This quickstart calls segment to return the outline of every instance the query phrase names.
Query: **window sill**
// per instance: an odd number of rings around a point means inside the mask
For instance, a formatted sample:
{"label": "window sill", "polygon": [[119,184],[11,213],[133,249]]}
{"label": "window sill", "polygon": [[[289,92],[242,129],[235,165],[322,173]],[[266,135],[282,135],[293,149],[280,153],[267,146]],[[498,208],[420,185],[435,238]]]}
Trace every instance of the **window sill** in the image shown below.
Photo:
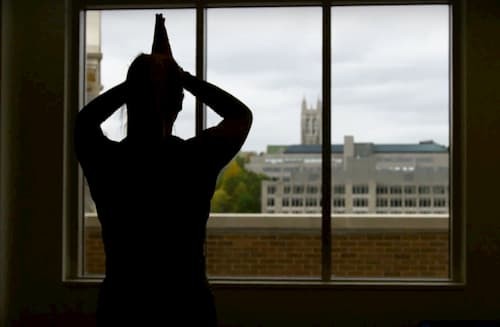
{"label": "window sill", "polygon": [[[410,290],[414,289],[423,290],[433,289],[441,290],[458,290],[462,289],[466,286],[466,282],[458,282],[445,279],[410,279],[406,280],[400,279],[386,279],[382,278],[376,279],[360,278],[356,279],[338,278],[332,281],[324,282],[319,280],[307,279],[276,279],[274,280],[270,279],[262,280],[246,278],[209,279],[212,289],[232,289],[239,288],[243,289],[247,288],[260,289],[299,289],[303,288],[314,289],[335,289],[358,290]],[[70,287],[96,287],[100,285],[102,281],[102,277],[88,277],[86,278],[75,278],[63,280],[64,285]]]}

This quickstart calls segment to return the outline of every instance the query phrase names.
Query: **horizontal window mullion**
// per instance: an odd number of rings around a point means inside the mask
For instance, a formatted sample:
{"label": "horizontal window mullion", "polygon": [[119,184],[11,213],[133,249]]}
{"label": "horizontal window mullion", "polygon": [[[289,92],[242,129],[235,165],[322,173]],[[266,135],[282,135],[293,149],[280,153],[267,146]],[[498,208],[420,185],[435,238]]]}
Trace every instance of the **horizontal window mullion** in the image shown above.
{"label": "horizontal window mullion", "polygon": [[319,6],[328,3],[329,5],[342,6],[361,5],[365,6],[370,5],[415,5],[450,4],[454,2],[453,0],[369,0],[356,1],[336,0],[325,1],[317,0],[308,1],[306,0],[299,1],[295,0],[269,0],[251,1],[241,0],[237,1],[227,0],[206,0],[202,1],[188,0],[174,0],[166,2],[163,0],[150,0],[146,1],[130,0],[122,0],[118,1],[110,0],[82,0],[74,3],[82,9],[143,9],[166,8],[194,8],[198,7],[211,8],[257,7],[310,6]]}
{"label": "horizontal window mullion", "polygon": [[321,6],[323,2],[321,0],[307,1],[299,1],[277,0],[267,1],[263,0],[259,1],[246,1],[242,0],[238,1],[226,0],[221,0],[213,1],[207,0],[203,1],[183,0],[178,0],[170,1],[167,3],[163,0],[150,0],[146,1],[128,0],[115,1],[111,0],[82,0],[80,3],[81,8],[90,9],[143,9],[166,8],[194,8],[198,7],[209,8],[225,8],[248,7],[275,7],[298,6]]}

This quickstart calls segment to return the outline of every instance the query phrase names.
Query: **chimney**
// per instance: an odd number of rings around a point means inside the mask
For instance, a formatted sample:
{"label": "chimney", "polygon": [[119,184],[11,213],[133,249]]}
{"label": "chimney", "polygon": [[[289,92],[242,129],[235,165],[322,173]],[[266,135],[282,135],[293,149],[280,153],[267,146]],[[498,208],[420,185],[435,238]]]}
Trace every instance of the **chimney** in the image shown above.
{"label": "chimney", "polygon": [[344,149],[343,153],[344,169],[346,169],[348,160],[353,158],[354,156],[354,137],[351,135],[345,135],[344,138]]}

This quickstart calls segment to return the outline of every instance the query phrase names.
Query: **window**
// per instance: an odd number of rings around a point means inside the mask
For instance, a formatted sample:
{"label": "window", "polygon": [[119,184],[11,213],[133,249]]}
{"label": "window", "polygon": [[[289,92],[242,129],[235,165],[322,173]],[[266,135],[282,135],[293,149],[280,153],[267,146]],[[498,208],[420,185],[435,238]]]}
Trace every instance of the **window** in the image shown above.
{"label": "window", "polygon": [[345,185],[334,185],[333,192],[335,194],[345,194]]}
{"label": "window", "polygon": [[356,207],[367,207],[368,205],[368,200],[365,198],[357,198],[353,199],[353,206]]}
{"label": "window", "polygon": [[[150,53],[153,35],[154,19],[155,13],[162,12],[169,20],[169,34],[172,43],[176,44],[175,52],[180,66],[191,72],[195,72],[195,9],[173,9],[171,10],[135,10],[87,11],[86,16],[85,64],[86,69],[85,92],[82,97],[85,104],[101,93],[121,82],[125,79],[128,66],[133,59],[140,53]],[[84,234],[82,268],[81,275],[86,276],[102,275],[104,271],[104,251],[100,236],[100,225],[97,219],[97,213],[86,182],[84,179],[83,184],[83,224]],[[183,138],[188,138],[195,135],[194,123],[195,115],[195,98],[186,91],[183,107],[173,128],[173,134]],[[100,126],[107,137],[117,142],[126,136],[126,108],[122,107]],[[116,26],[120,26],[120,33],[116,32]]]}
{"label": "window", "polygon": [[[252,129],[239,155],[244,161],[236,160],[240,165],[242,183],[247,186],[247,195],[236,191],[231,182],[219,184],[221,189],[229,195],[228,202],[241,204],[224,211],[224,218],[230,217],[232,231],[241,237],[230,246],[218,246],[220,234],[228,235],[219,228],[212,228],[220,219],[216,212],[212,212],[207,229],[207,255],[214,260],[207,260],[207,273],[212,278],[242,277],[263,278],[319,278],[321,265],[319,236],[321,232],[318,228],[304,230],[301,223],[316,219],[313,214],[304,215],[308,209],[317,213],[321,210],[305,198],[307,185],[319,183],[321,179],[321,154],[288,153],[295,149],[288,149],[294,144],[306,143],[321,144],[321,128],[313,129],[313,118],[320,124],[321,118],[316,99],[321,88],[321,7],[300,7],[248,8],[211,8],[206,10],[206,79],[233,94],[251,108],[254,118]],[[282,254],[299,250],[299,242],[288,242],[287,239],[301,233],[315,254],[312,258],[281,265],[273,263],[280,260]],[[264,184],[268,184],[273,177],[276,189],[273,215],[269,214],[265,200],[261,199],[260,190]],[[206,109],[207,128],[216,124],[221,120],[212,110]],[[261,251],[259,256],[245,258],[240,254],[254,251],[255,247],[274,251]],[[260,227],[256,228],[238,218],[241,213],[251,214],[251,220]],[[301,39],[308,50],[304,52],[296,51],[296,38]],[[294,220],[283,220],[275,216],[283,213],[294,215],[300,213]],[[246,202],[257,203],[255,210],[246,211]],[[306,122],[309,118],[311,130],[307,130]],[[271,221],[274,228],[264,227]],[[309,62],[308,67],[296,63]],[[281,182],[284,177],[288,179],[286,183]],[[265,171],[266,167],[274,169]],[[295,23],[300,20],[300,26]]]}
{"label": "window", "polygon": [[401,207],[402,205],[402,200],[399,198],[394,198],[390,199],[390,206],[393,207]]}
{"label": "window", "polygon": [[388,205],[388,199],[384,198],[377,198],[377,207],[387,207]]}
{"label": "window", "polygon": [[439,185],[435,185],[437,186],[433,186],[433,193],[436,194],[445,194],[445,186]]}
{"label": "window", "polygon": [[422,207],[430,207],[431,205],[431,199],[427,198],[420,198],[419,201],[419,206]]}
{"label": "window", "polygon": [[421,194],[429,194],[430,192],[430,186],[419,186],[418,189],[418,193]]}
{"label": "window", "polygon": [[293,193],[298,194],[302,194],[304,192],[304,188],[303,186],[299,186],[297,185],[293,187]]}
{"label": "window", "polygon": [[407,198],[404,200],[405,206],[406,207],[416,207],[416,199],[412,198]]}
{"label": "window", "polygon": [[435,198],[433,203],[434,205],[434,207],[445,207],[446,205],[446,199],[442,198]]}
{"label": "window", "polygon": [[400,194],[402,193],[402,189],[401,186],[391,186],[390,189],[390,193],[393,194]]}
{"label": "window", "polygon": [[[448,213],[449,197],[449,99],[449,6],[443,5],[368,6],[342,6],[331,7],[331,63],[322,62],[322,7],[210,8],[206,11],[206,39],[201,53],[206,53],[206,79],[234,94],[254,110],[254,126],[242,151],[220,176],[235,174],[238,178],[221,177],[212,204],[213,211],[207,231],[208,274],[211,278],[240,277],[263,278],[307,278],[333,280],[337,278],[447,278],[449,274],[448,228],[442,228],[430,231],[438,238],[447,240],[437,250],[441,269],[422,268],[415,263],[425,259],[424,250],[404,248],[405,237],[409,235],[423,242],[425,238],[418,228],[405,230],[405,236],[387,246],[397,252],[390,263],[376,241],[384,241],[384,215],[401,211],[392,208],[409,207],[412,214],[431,219],[447,219],[423,209],[437,207],[436,213]],[[299,245],[288,242],[286,247],[276,248],[248,264],[246,271],[225,267],[213,259],[222,260],[240,258],[238,246],[222,248],[218,241],[221,232],[219,212],[231,218],[231,229],[248,242],[264,248],[272,244],[264,238],[305,237],[314,255],[309,262],[280,268],[269,264],[259,273],[255,268],[262,259],[270,262],[279,259],[276,254],[301,249]],[[123,75],[133,54],[112,53],[109,34],[117,26],[111,21],[118,11],[102,11],[99,23],[87,18],[87,27],[100,23],[103,62],[95,61],[91,47],[87,47],[87,96],[96,96],[100,91],[99,77],[106,88],[117,82],[106,77],[119,63]],[[196,9],[166,10],[167,25],[176,56],[186,70],[195,71]],[[321,230],[299,228],[317,220],[322,211],[320,198],[325,191],[327,208],[333,213],[320,219],[363,221],[363,229],[347,228],[340,232],[334,228],[331,232],[331,256],[321,256],[321,249],[330,238],[320,238]],[[103,257],[93,252],[98,243],[98,225],[91,201],[86,201],[88,209],[85,220],[85,241],[86,275],[103,273]],[[200,113],[195,117],[195,100],[186,98],[184,116],[180,116],[174,132],[184,138],[195,134],[195,121],[202,121]],[[124,115],[123,111],[102,127],[110,137],[123,137]],[[130,23],[131,34],[143,20],[138,18],[158,11],[122,11]],[[370,254],[352,246],[341,238],[341,233],[349,233],[349,242],[362,242],[368,233],[373,241]],[[257,230],[238,218],[241,213],[250,215],[248,219],[263,225],[275,218],[274,228]],[[331,180],[322,179],[323,155],[330,147],[331,154]],[[330,117],[331,144],[323,144],[323,117]],[[322,89],[322,69],[331,69],[331,89]],[[277,214],[301,214],[285,224],[279,226]],[[206,128],[218,123],[219,118],[208,109],[206,115]],[[409,255],[413,259],[408,267],[392,268]],[[329,277],[320,274],[322,265],[330,267]],[[377,262],[376,269],[365,269],[368,262]],[[145,40],[144,52],[149,52],[150,40]],[[349,257],[352,248],[357,250],[355,260]],[[178,34],[191,36],[177,39]]]}
{"label": "window", "polygon": [[355,194],[367,194],[368,192],[368,185],[353,185],[352,189],[352,193]]}
{"label": "window", "polygon": [[[404,230],[406,222],[399,214],[404,211],[403,206],[406,196],[415,194],[418,188],[419,197],[425,197],[420,206],[411,208],[412,215],[419,224],[428,218],[437,221],[448,219],[432,215],[430,204],[431,185],[440,184],[447,185],[449,176],[449,51],[448,6],[375,6],[344,6],[332,7],[331,46],[331,117],[332,155],[342,159],[343,164],[331,169],[332,179],[352,186],[352,207],[348,205],[342,215],[353,214],[353,219],[361,222],[365,213],[376,214],[366,219],[367,230],[363,232],[350,231],[347,237],[333,229],[331,247],[336,250],[331,253],[332,273],[335,277],[350,278],[356,277],[445,278],[449,275],[448,245],[432,248],[437,252],[442,269],[430,271],[418,268],[418,260],[426,260],[422,254],[426,237],[418,227],[406,230],[390,241],[384,238],[385,233],[395,231],[382,223],[386,214],[396,215],[390,220]],[[432,237],[449,239],[448,228],[435,228],[427,231]],[[410,239],[422,240],[421,245],[411,249],[404,244],[410,244]],[[356,244],[364,244],[369,250],[352,250]],[[368,232],[371,242],[362,241]],[[371,264],[362,266],[363,259]],[[336,220],[335,210],[331,220]],[[387,249],[397,254],[389,255]],[[393,264],[399,268],[389,269]],[[376,205],[371,205],[372,197]],[[386,244],[382,248],[376,244]]]}
{"label": "window", "polygon": [[317,199],[315,198],[306,198],[305,202],[307,207],[317,206]]}
{"label": "window", "polygon": [[388,187],[384,185],[377,185],[376,188],[376,194],[388,194]]}
{"label": "window", "polygon": [[312,194],[314,194],[318,192],[318,187],[316,186],[308,185],[307,188],[307,193]]}
{"label": "window", "polygon": [[407,194],[415,194],[416,192],[416,186],[410,185],[408,185],[404,187],[404,193]]}
{"label": "window", "polygon": [[333,206],[336,207],[345,207],[345,199],[343,198],[334,198],[333,201]]}

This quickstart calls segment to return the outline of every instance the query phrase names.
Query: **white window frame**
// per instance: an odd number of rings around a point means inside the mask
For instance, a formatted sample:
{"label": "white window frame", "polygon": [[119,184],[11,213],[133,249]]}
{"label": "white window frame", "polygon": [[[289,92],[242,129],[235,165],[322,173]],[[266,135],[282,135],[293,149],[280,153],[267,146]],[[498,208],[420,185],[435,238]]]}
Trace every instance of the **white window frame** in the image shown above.
{"label": "white window frame", "polygon": [[[168,9],[191,8],[196,10],[196,75],[204,79],[206,70],[205,54],[206,48],[206,12],[207,8],[286,6],[322,6],[323,59],[322,70],[322,100],[323,108],[322,127],[322,220],[321,224],[322,260],[321,275],[318,280],[298,281],[285,279],[249,281],[232,279],[218,280],[216,284],[231,284],[235,283],[255,285],[259,284],[283,286],[294,285],[306,285],[368,287],[390,286],[399,287],[415,286],[432,287],[465,286],[465,234],[462,180],[462,129],[461,116],[463,101],[459,95],[464,88],[461,83],[462,55],[459,25],[455,20],[463,16],[459,0],[437,1],[422,0],[402,1],[393,0],[337,1],[290,1],[286,0],[264,1],[199,1],[176,0],[167,2],[156,0],[82,0],[78,2],[68,1],[70,8],[67,15],[68,29],[66,47],[66,109],[65,124],[64,209],[62,265],[62,277],[64,282],[97,283],[102,279],[83,277],[81,260],[82,256],[83,230],[82,219],[75,219],[77,213],[81,211],[81,177],[72,147],[72,130],[77,111],[82,99],[84,59],[81,52],[85,22],[84,10],[129,9]],[[450,145],[450,173],[449,177],[450,207],[449,231],[450,235],[449,278],[445,280],[425,280],[375,279],[371,278],[355,279],[332,279],[331,244],[332,185],[331,174],[331,118],[330,114],[331,100],[331,7],[343,5],[394,5],[437,4],[450,5],[450,79],[450,123],[449,127]],[[202,102],[196,101],[196,132],[203,130],[206,125],[206,115]]]}

